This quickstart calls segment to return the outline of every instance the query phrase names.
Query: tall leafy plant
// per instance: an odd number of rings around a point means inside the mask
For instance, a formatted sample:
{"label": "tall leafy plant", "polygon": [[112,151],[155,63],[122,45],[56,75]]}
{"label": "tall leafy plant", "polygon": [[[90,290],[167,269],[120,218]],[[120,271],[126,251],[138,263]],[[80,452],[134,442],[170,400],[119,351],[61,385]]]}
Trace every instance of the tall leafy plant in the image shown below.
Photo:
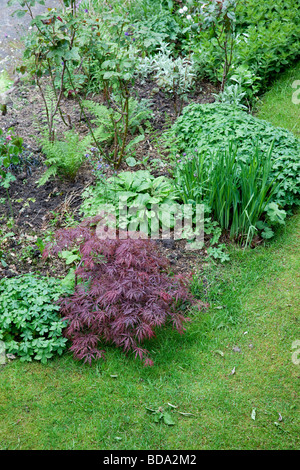
{"label": "tall leafy plant", "polygon": [[201,30],[209,30],[210,40],[214,40],[223,58],[223,68],[221,82],[221,92],[224,91],[225,84],[232,65],[234,54],[234,50],[236,42],[236,11],[239,0],[211,0],[210,2],[202,4],[198,10],[199,22]]}
{"label": "tall leafy plant", "polygon": [[3,187],[5,189],[12,219],[14,225],[14,216],[13,209],[9,192],[9,188],[11,183],[17,178],[12,174],[11,169],[12,165],[17,165],[20,161],[20,155],[23,149],[23,140],[20,136],[16,135],[13,129],[9,128],[7,133],[4,133],[2,129],[0,129],[0,187]]}
{"label": "tall leafy plant", "polygon": [[223,230],[229,231],[231,237],[242,240],[246,246],[250,243],[257,229],[257,224],[265,210],[279,184],[278,178],[271,175],[272,163],[272,145],[266,154],[260,151],[258,147],[254,147],[247,161],[240,160],[237,155],[237,147],[230,142],[227,149],[219,150],[213,153],[203,151],[192,157],[184,159],[177,168],[175,174],[175,180],[178,191],[184,202],[195,201],[199,203],[204,202],[210,209],[214,218]]}
{"label": "tall leafy plant", "polygon": [[[95,102],[91,100],[84,100],[83,104],[94,116],[90,121],[95,124],[94,133],[95,139],[102,144],[113,145],[114,156],[113,161],[115,162],[119,150],[123,144],[124,134],[124,121],[120,117],[119,112],[107,106]],[[149,106],[148,100],[143,100],[139,101],[131,97],[128,100],[128,109],[127,138],[131,133],[132,137],[136,133],[138,134],[126,144],[123,150],[123,155],[125,155],[129,149],[145,138],[142,127],[143,122],[147,121],[151,117],[153,113]],[[119,103],[118,97],[114,96],[115,103]]]}
{"label": "tall leafy plant", "polygon": [[[32,65],[30,71],[35,83],[39,89],[45,108],[49,140],[53,142],[55,138],[55,118],[59,114],[67,127],[70,127],[70,121],[67,115],[62,111],[61,104],[63,96],[64,86],[64,80],[67,70],[68,62],[73,62],[78,63],[80,59],[76,42],[76,33],[78,26],[76,17],[77,15],[75,0],[64,0],[64,11],[58,15],[56,11],[49,9],[48,12],[42,15],[34,15],[33,8],[37,3],[44,4],[44,0],[10,0],[9,5],[17,4],[22,8],[13,12],[20,18],[27,14],[31,17],[31,26],[34,27],[34,34],[29,34],[25,42],[24,58],[28,59],[32,59]],[[53,101],[49,104],[46,98],[42,80],[44,76],[49,76],[51,85],[53,92]],[[23,65],[19,70],[24,73],[27,69]],[[59,83],[58,88],[56,85],[57,78]]]}
{"label": "tall leafy plant", "polygon": [[130,115],[131,85],[134,80],[134,73],[136,61],[136,55],[132,50],[132,43],[129,22],[126,18],[116,15],[112,15],[108,13],[102,14],[101,20],[96,18],[96,25],[92,25],[92,31],[96,29],[96,40],[91,44],[91,48],[87,56],[92,62],[97,71],[97,79],[98,89],[103,92],[109,112],[109,119],[114,130],[114,147],[112,155],[108,157],[112,162],[115,168],[119,167],[122,161],[125,151],[130,125]]}
{"label": "tall leafy plant", "polygon": [[[33,7],[37,4],[44,4],[44,0],[10,0],[9,5],[18,4],[21,8],[13,13],[20,18],[29,13],[33,33],[26,36],[24,58],[31,61],[30,68],[23,65],[18,69],[22,73],[29,72],[40,92],[43,101],[48,132],[48,138],[50,142],[54,142],[56,135],[56,122],[59,115],[66,128],[73,129],[70,115],[62,108],[62,102],[66,87],[71,89],[85,119],[95,145],[101,154],[105,156],[101,147],[94,137],[93,130],[87,117],[76,87],[76,81],[73,71],[80,66],[85,57],[82,53],[84,49],[85,37],[81,31],[82,19],[78,12],[76,0],[62,0],[63,8],[59,11],[52,9],[41,15],[34,15]],[[49,86],[45,88],[45,79]],[[51,100],[47,99],[51,93]]]}

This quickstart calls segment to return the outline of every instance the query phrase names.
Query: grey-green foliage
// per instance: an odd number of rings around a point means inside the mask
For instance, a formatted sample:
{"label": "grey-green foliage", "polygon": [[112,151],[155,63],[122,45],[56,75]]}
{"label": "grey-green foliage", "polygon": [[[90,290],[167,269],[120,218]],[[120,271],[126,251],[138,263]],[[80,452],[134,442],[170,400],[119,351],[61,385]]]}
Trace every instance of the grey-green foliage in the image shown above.
{"label": "grey-green foliage", "polygon": [[161,89],[169,93],[175,90],[181,95],[191,90],[196,78],[196,75],[194,67],[193,57],[179,57],[175,59],[171,54],[168,44],[161,44],[158,52],[153,55],[139,58],[136,68],[136,75],[142,82],[151,75]]}
{"label": "grey-green foliage", "polygon": [[31,361],[34,359],[45,363],[56,354],[62,354],[66,347],[66,339],[61,335],[67,323],[61,319],[59,312],[60,308],[56,303],[59,298],[67,293],[67,288],[63,287],[60,281],[53,278],[48,278],[34,275],[30,273],[22,276],[15,277],[10,279],[5,278],[0,281],[0,339],[4,342],[5,346],[6,352],[17,355],[23,361]]}
{"label": "grey-green foliage", "polygon": [[234,84],[226,85],[225,84],[224,91],[219,93],[220,94],[214,94],[216,102],[218,102],[239,107],[243,109],[247,109],[247,107],[243,104],[246,94],[247,93],[243,92],[241,86],[237,83]]}
{"label": "grey-green foliage", "polygon": [[42,147],[42,151],[45,155],[45,164],[48,168],[39,180],[38,184],[43,185],[52,177],[58,176],[72,180],[76,177],[76,175],[84,160],[85,153],[90,144],[91,140],[90,135],[81,140],[78,134],[73,129],[64,133],[63,140],[55,140],[51,143],[47,137],[40,139],[40,142]]}
{"label": "grey-green foliage", "polygon": [[172,127],[164,136],[165,143],[172,155],[180,154],[184,152],[194,156],[197,151],[209,151],[213,153],[221,149],[225,150],[231,140],[237,148],[237,158],[243,162],[247,162],[253,153],[253,148],[257,147],[263,154],[267,155],[271,145],[273,144],[270,176],[277,178],[281,183],[276,190],[272,198],[281,208],[289,208],[294,205],[300,205],[300,141],[290,132],[284,129],[278,128],[267,122],[257,118],[236,107],[218,103],[211,104],[191,104],[184,109],[182,114],[176,121]]}

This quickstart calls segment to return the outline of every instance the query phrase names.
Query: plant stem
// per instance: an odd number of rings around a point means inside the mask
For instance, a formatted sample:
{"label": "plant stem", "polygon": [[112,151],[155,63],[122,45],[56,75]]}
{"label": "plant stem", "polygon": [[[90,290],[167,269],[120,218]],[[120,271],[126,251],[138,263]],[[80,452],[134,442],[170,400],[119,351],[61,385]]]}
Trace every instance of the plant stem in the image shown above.
{"label": "plant stem", "polygon": [[[104,151],[96,139],[92,128],[89,120],[86,115],[85,111],[80,98],[79,98],[78,94],[75,93],[75,97],[80,107],[81,112],[84,116],[94,142],[101,155],[106,159],[109,160],[109,159]],[[72,78],[71,74],[67,65],[65,61],[66,70],[68,74],[70,80],[71,86],[75,89]]]}
{"label": "plant stem", "polygon": [[13,226],[15,231],[16,226],[15,228],[15,221],[14,216],[13,209],[10,196],[9,193],[8,188],[5,188],[7,196],[9,206],[11,215],[13,222]]}

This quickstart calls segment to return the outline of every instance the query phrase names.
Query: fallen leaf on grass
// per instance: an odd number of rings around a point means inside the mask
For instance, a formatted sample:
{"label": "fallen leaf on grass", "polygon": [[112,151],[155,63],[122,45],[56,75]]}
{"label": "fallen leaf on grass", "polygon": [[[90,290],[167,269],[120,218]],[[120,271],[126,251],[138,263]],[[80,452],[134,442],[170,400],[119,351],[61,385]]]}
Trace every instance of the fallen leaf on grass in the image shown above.
{"label": "fallen leaf on grass", "polygon": [[166,412],[164,412],[163,415],[163,419],[165,424],[169,426],[175,425],[175,423],[172,418],[170,414]]}
{"label": "fallen leaf on grass", "polygon": [[147,410],[153,413],[155,413],[157,410],[152,409],[148,407],[146,407]]}
{"label": "fallen leaf on grass", "polygon": [[[153,409],[148,407],[146,407],[147,410],[151,412],[154,416],[154,422],[157,423],[161,422],[161,421],[168,426],[171,426],[175,425],[175,421],[174,421],[172,416],[169,412],[164,410],[162,406],[157,409]],[[181,411],[173,410],[176,412],[182,415],[183,416],[196,416],[191,413],[185,412],[179,412]],[[168,406],[173,409],[177,408],[179,407],[168,402]]]}
{"label": "fallen leaf on grass", "polygon": [[215,350],[214,352],[218,354],[223,357],[224,357],[224,355],[223,351],[219,350]]}

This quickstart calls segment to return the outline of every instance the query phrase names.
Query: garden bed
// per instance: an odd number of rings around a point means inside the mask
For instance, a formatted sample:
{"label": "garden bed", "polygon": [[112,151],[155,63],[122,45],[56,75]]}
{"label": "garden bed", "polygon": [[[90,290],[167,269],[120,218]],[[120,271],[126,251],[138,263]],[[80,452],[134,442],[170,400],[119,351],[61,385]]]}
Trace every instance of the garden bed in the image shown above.
{"label": "garden bed", "polygon": [[[6,422],[0,434],[0,449],[159,449],[262,449],[297,448],[297,408],[294,402],[298,360],[299,215],[294,215],[300,197],[300,145],[293,117],[295,110],[285,104],[291,101],[291,82],[285,89],[282,107],[288,114],[286,129],[279,129],[269,110],[262,120],[253,113],[274,75],[299,58],[299,12],[290,0],[278,0],[276,9],[271,1],[212,1],[148,0],[99,2],[70,0],[60,11],[49,9],[31,25],[20,74],[0,117],[0,396]],[[199,204],[204,208],[204,245],[189,245],[185,238],[175,239],[176,220],[192,231],[183,234],[190,242],[195,239]],[[118,217],[114,235],[129,230],[134,239],[106,235],[110,227],[100,214],[102,210]],[[135,239],[138,231],[168,235],[156,241]],[[14,18],[31,15],[32,0]],[[121,201],[131,210],[123,215]]]}
{"label": "garden bed", "polygon": [[[1,117],[1,127],[6,131],[11,128],[23,139],[25,149],[23,158],[24,164],[15,170],[16,181],[12,183],[9,189],[16,227],[16,236],[6,240],[5,247],[11,251],[7,258],[7,266],[0,266],[0,276],[11,276],[37,270],[42,273],[55,275],[57,268],[41,260],[41,253],[36,244],[37,238],[44,238],[48,231],[53,231],[66,225],[66,218],[69,222],[72,216],[76,222],[80,220],[81,192],[94,183],[95,178],[92,166],[87,163],[81,167],[74,182],[57,178],[49,180],[46,184],[38,186],[37,182],[45,170],[44,157],[37,141],[40,135],[39,126],[43,112],[43,104],[41,96],[36,87],[18,79],[10,96],[6,115]],[[149,80],[144,84],[135,84],[134,93],[141,99],[150,100],[153,113],[151,120],[151,131],[145,140],[139,143],[135,150],[135,157],[138,162],[148,155],[150,160],[161,158],[154,140],[175,121],[176,117],[172,98],[157,88],[154,82]],[[198,258],[206,257],[203,249],[199,255],[186,249],[186,240],[158,240],[159,250],[170,259],[172,271],[188,273],[197,262]],[[88,131],[85,120],[81,118],[79,105],[73,97],[63,97],[62,109],[70,115],[71,121],[79,135],[84,138]],[[217,90],[213,84],[204,81],[199,83],[194,91],[187,96],[187,103],[212,103],[215,99],[213,95]],[[11,229],[5,227],[5,219],[10,216],[10,208],[7,200],[0,207],[1,224],[4,232]],[[168,170],[164,167],[151,170],[155,176],[162,175],[169,176]],[[92,97],[94,102],[103,103],[104,99],[102,95]],[[66,130],[62,121],[57,130],[58,135]],[[124,161],[119,170],[131,170]],[[66,272],[62,263],[60,263],[59,273]],[[5,190],[0,187],[0,197],[5,197]],[[106,172],[106,177],[112,174],[111,167]]]}
{"label": "garden bed", "polygon": [[[235,1],[224,4],[222,12],[218,1],[190,7],[194,17],[187,13],[189,7],[171,9],[157,2],[161,15],[153,11],[153,5],[147,4],[143,13],[136,8],[131,20],[119,4],[98,6],[98,12],[77,6],[73,0],[72,6],[60,11],[50,9],[41,17],[34,18],[30,8],[16,12],[21,17],[29,12],[34,30],[26,40],[23,65],[18,68],[20,75],[3,106],[0,135],[1,155],[0,175],[1,221],[0,275],[10,284],[9,278],[27,274],[53,276],[74,290],[70,306],[62,305],[61,309],[67,313],[81,311],[83,328],[89,315],[110,308],[116,325],[137,325],[138,341],[152,335],[151,327],[166,319],[158,316],[167,309],[166,298],[185,311],[186,292],[174,289],[174,298],[167,291],[172,283],[182,282],[188,290],[193,288],[191,281],[209,260],[230,261],[229,245],[234,244],[237,250],[255,247],[272,238],[299,201],[299,142],[292,134],[253,117],[250,113],[268,79],[273,62],[259,65],[246,61],[244,54],[249,49],[253,60],[253,45],[244,40],[234,41],[236,27],[247,36],[248,27]],[[150,244],[109,238],[109,244],[101,240],[95,227],[108,231],[109,225],[99,213],[100,209],[118,215],[117,230],[160,234],[161,239],[154,241],[160,257],[153,254]],[[195,240],[200,206],[204,209],[204,244],[187,245]],[[78,357],[91,359],[90,346],[97,356],[92,332],[89,345],[78,348]],[[162,269],[169,275],[166,291],[158,289]],[[125,344],[126,352],[133,339],[128,332],[126,344],[114,336],[117,345]],[[182,320],[178,310],[172,324],[180,331]],[[186,232],[175,238],[177,220]],[[141,318],[126,317],[130,309],[141,313]],[[280,39],[284,42],[292,36],[289,29]],[[146,9],[153,12],[156,23],[152,24]],[[295,60],[296,42],[288,60]],[[24,346],[11,344],[12,352]],[[297,16],[291,15],[290,24],[294,24]],[[122,213],[125,200],[128,213]],[[48,242],[56,244],[52,252]],[[84,288],[86,299],[80,298]]]}

